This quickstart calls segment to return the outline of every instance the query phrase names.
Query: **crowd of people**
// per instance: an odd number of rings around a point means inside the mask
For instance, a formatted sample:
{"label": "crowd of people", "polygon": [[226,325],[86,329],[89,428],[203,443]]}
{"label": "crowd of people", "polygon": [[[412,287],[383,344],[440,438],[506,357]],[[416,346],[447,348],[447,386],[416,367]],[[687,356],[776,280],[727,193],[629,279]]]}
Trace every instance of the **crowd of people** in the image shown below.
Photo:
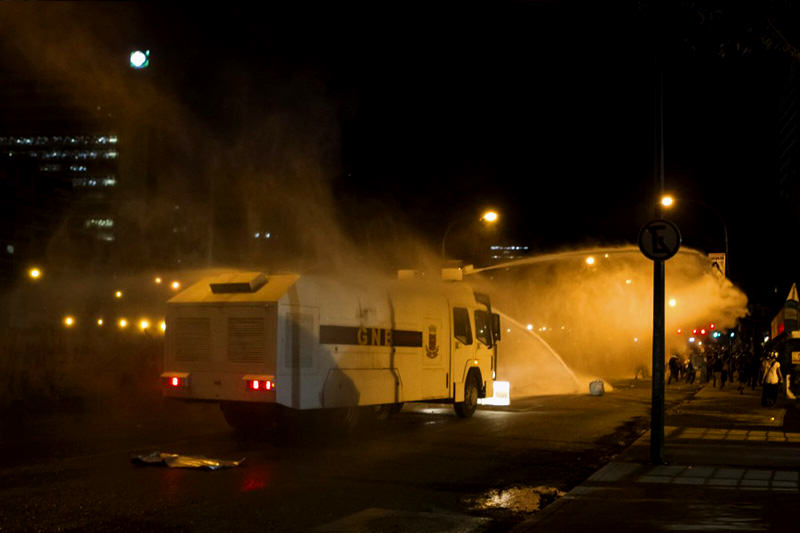
{"label": "crowd of people", "polygon": [[722,389],[735,386],[741,395],[747,387],[754,390],[758,387],[763,387],[762,406],[773,406],[779,393],[783,389],[788,399],[795,399],[787,384],[791,380],[786,377],[787,369],[782,369],[776,353],[766,353],[760,356],[748,350],[736,348],[732,349],[723,344],[709,344],[703,352],[693,346],[687,357],[672,353],[668,363],[669,372],[667,383],[694,383],[696,379],[703,383],[710,383],[715,388]]}

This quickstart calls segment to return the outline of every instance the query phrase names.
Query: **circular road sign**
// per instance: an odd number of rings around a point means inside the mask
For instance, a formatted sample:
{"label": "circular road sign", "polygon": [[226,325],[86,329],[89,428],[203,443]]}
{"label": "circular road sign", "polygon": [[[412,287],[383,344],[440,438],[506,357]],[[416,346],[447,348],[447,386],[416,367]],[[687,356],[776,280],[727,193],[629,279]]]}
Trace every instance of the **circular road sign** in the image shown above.
{"label": "circular road sign", "polygon": [[646,257],[652,260],[666,260],[674,256],[679,250],[681,243],[681,236],[677,226],[673,223],[662,219],[650,221],[640,230],[638,240],[639,248]]}

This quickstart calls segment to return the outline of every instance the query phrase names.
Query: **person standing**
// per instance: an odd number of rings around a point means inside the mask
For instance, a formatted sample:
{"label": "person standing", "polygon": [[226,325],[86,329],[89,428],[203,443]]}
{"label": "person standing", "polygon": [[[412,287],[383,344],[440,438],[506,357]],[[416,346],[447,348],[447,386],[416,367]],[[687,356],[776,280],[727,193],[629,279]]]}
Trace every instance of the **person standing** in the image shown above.
{"label": "person standing", "polygon": [[722,368],[723,370],[722,355],[720,354],[715,354],[713,360],[712,365],[713,387],[716,388],[718,380],[720,383],[720,389],[724,384],[722,378]]}
{"label": "person standing", "polygon": [[780,384],[782,381],[782,376],[777,356],[771,356],[769,360],[769,365],[766,370],[763,379],[763,387],[761,405],[767,407],[772,407],[776,402]]}
{"label": "person standing", "polygon": [[720,389],[723,389],[731,374],[730,357],[726,354],[722,353],[722,357],[721,376]]}
{"label": "person standing", "polygon": [[748,371],[750,383],[751,390],[755,390],[759,383],[759,371],[761,367],[761,363],[759,358],[752,352],[748,352]]}
{"label": "person standing", "polygon": [[670,384],[673,379],[679,382],[679,362],[677,357],[674,353],[670,358],[668,364],[670,370],[668,379],[667,384]]}
{"label": "person standing", "polygon": [[737,389],[740,394],[743,394],[745,389],[748,384],[750,380],[749,375],[749,364],[746,358],[746,354],[741,354],[738,359],[736,364],[737,368],[738,385]]}

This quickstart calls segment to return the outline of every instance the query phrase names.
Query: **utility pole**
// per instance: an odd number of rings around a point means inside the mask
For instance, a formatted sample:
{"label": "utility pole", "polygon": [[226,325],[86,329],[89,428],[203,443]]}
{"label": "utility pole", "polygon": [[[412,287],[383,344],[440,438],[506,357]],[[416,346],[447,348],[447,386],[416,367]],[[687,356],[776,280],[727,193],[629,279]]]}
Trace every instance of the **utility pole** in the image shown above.
{"label": "utility pole", "polygon": [[[651,411],[650,455],[652,463],[658,465],[666,463],[663,456],[664,439],[665,367],[665,268],[663,259],[654,259],[653,324],[653,333]],[[655,143],[657,166],[657,187],[658,193],[656,198],[660,199],[664,192],[664,155],[663,132],[663,66],[658,65],[658,77],[656,85],[656,110]],[[655,215],[656,220],[661,220],[663,216],[661,202],[656,200]]]}

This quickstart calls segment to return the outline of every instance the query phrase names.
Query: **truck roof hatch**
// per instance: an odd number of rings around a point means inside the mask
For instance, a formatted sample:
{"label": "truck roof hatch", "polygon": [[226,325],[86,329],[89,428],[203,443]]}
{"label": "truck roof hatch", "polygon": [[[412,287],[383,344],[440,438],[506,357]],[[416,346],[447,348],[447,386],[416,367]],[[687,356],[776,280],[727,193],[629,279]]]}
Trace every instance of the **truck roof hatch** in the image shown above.
{"label": "truck roof hatch", "polygon": [[266,284],[268,280],[264,273],[250,273],[234,273],[227,275],[217,277],[213,282],[209,283],[211,290],[214,294],[241,293],[253,293],[257,291]]}

